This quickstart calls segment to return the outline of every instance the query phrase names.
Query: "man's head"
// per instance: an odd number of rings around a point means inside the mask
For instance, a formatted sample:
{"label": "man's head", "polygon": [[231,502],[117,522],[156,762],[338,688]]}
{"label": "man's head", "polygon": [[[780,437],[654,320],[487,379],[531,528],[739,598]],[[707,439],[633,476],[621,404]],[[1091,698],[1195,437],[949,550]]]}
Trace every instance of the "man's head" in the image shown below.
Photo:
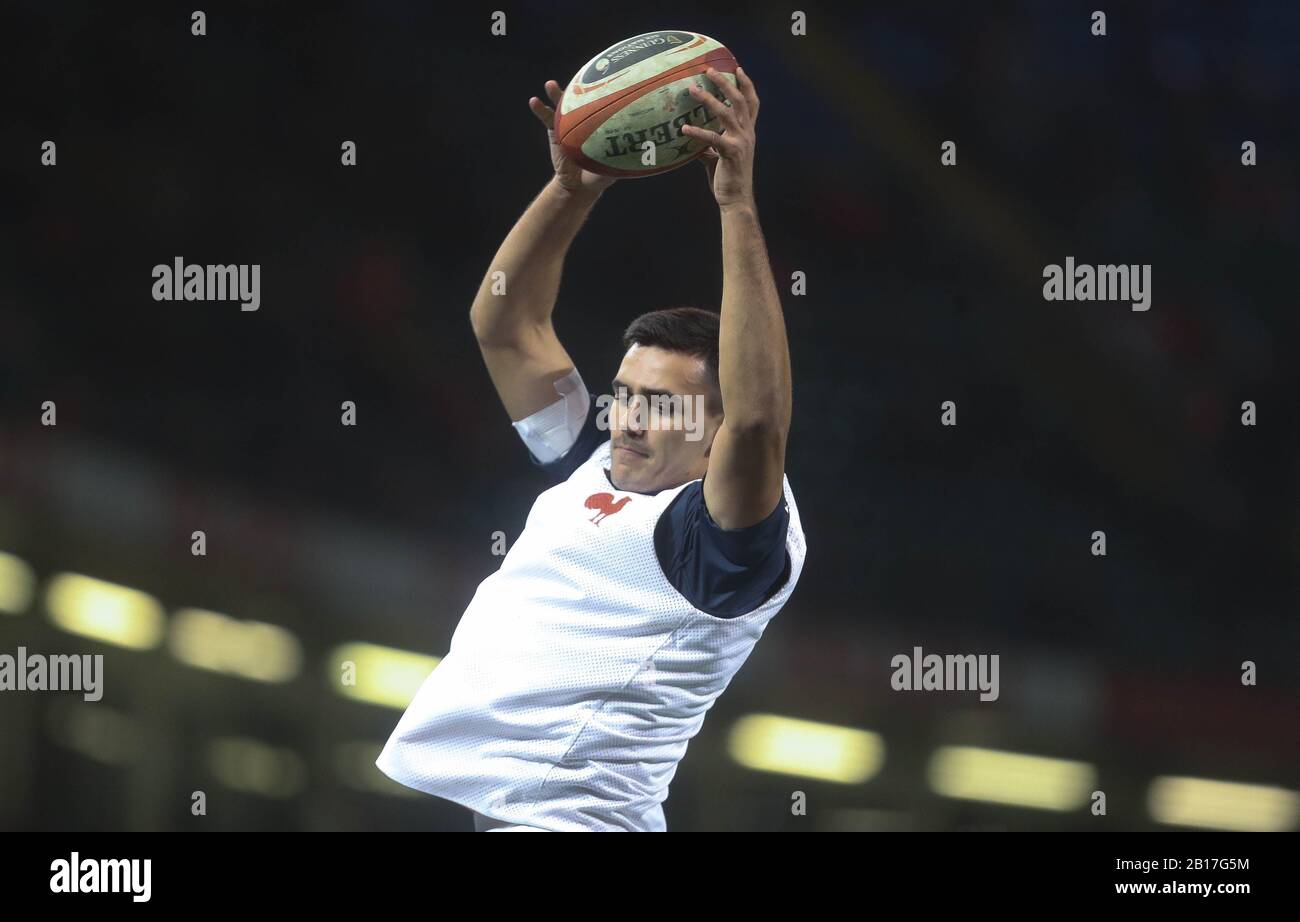
{"label": "man's head", "polygon": [[723,417],[718,374],[720,315],[690,306],[652,311],[633,320],[622,337],[626,352],[612,386],[613,402],[609,417],[611,441],[611,480],[619,489],[650,494],[703,477],[707,470],[711,445]]}

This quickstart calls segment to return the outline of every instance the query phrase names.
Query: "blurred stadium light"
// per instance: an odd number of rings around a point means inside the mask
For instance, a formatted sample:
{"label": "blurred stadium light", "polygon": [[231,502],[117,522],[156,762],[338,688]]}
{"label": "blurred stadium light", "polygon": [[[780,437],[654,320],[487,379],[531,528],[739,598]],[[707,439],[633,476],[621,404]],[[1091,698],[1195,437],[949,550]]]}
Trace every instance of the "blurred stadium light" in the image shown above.
{"label": "blurred stadium light", "polygon": [[46,592],[46,604],[51,621],[62,630],[118,646],[140,650],[151,649],[161,642],[164,631],[164,614],[158,600],[143,592],[79,574],[61,573],[52,578]]}
{"label": "blurred stadium light", "polygon": [[193,667],[230,674],[256,681],[272,683],[289,681],[300,673],[302,657],[300,644],[292,633],[277,626],[255,621],[240,621],[220,613],[187,607],[176,612],[170,625],[169,646],[175,658]]}
{"label": "blurred stadium light", "polygon": [[1280,832],[1295,829],[1300,818],[1300,794],[1276,787],[1226,782],[1188,777],[1162,776],[1153,780],[1148,791],[1148,807],[1154,820],[1164,824],[1223,830]]}
{"label": "blurred stadium light", "polygon": [[1053,811],[1068,811],[1080,808],[1086,803],[1096,781],[1096,770],[1088,763],[972,747],[946,746],[937,750],[930,761],[928,775],[931,788],[942,796],[958,799],[981,801]]}
{"label": "blurred stadium light", "polygon": [[885,759],[885,744],[880,736],[869,731],[774,715],[756,714],[738,719],[730,731],[728,749],[735,762],[753,770],[799,776],[845,784],[858,784],[866,781],[878,773]]}
{"label": "blurred stadium light", "polygon": [[212,741],[208,746],[207,759],[210,770],[223,785],[235,790],[273,798],[287,798],[295,796],[303,790],[307,774],[306,766],[301,756],[291,750],[266,744],[249,738],[227,737]]}
{"label": "blurred stadium light", "polygon": [[23,614],[28,608],[33,597],[35,578],[32,570],[23,560],[13,555],[0,552],[0,613],[14,615]]}
{"label": "blurred stadium light", "polygon": [[51,738],[60,745],[102,764],[113,766],[123,766],[137,763],[144,751],[139,723],[121,711],[98,704],[92,707],[76,699],[63,698],[56,701],[47,714],[47,730]]}
{"label": "blurred stadium light", "polygon": [[440,661],[440,658],[373,644],[359,642],[341,645],[332,652],[329,665],[329,681],[340,694],[360,701],[402,710],[408,705],[423,682]]}

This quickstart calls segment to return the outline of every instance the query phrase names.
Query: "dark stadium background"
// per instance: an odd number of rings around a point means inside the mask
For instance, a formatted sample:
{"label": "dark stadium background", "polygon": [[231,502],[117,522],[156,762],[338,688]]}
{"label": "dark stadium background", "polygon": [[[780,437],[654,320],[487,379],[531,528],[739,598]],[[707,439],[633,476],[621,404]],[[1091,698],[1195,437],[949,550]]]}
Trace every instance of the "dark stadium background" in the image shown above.
{"label": "dark stadium background", "polygon": [[[657,28],[693,28],[725,41],[755,80],[761,100],[756,198],[790,328],[796,404],[787,465],[810,546],[802,581],[683,759],[666,805],[669,829],[1164,829],[1149,796],[1156,778],[1188,777],[1284,788],[1279,826],[1294,829],[1300,750],[1296,563],[1300,545],[1295,296],[1300,6],[1284,2],[1110,4],[1107,38],[1089,35],[1091,3],[807,5],[809,36],[790,36],[790,8],[529,2],[506,6],[508,37],[490,35],[491,4],[6,4],[0,27],[11,47],[0,159],[0,548],[13,612],[0,615],[0,652],[103,653],[105,698],[90,705],[74,694],[0,693],[0,829],[470,829],[465,810],[421,795],[402,796],[370,764],[401,710],[351,699],[333,686],[340,645],[361,642],[438,657],[478,582],[499,566],[491,535],[518,536],[533,496],[544,486],[492,392],[468,327],[468,305],[500,239],[550,175],[544,135],[525,103],[615,40]],[[719,220],[699,166],[661,176],[616,184],[599,204],[568,258],[556,326],[590,386],[603,389],[617,365],[619,332],[636,313],[671,305],[719,306]],[[68,633],[49,618],[47,588],[68,572],[147,592],[171,621],[187,607],[278,625],[296,637],[302,663],[288,682],[264,683],[187,666],[165,637],[138,651]],[[933,785],[932,758],[946,745],[1085,762],[1108,797],[1108,816],[946,796]],[[745,767],[731,752],[736,722],[759,713],[878,733],[885,761],[867,781],[842,783]],[[174,259],[262,265],[262,308],[151,300],[151,266]],[[891,657],[912,651],[1000,654],[1002,697],[891,691]],[[1065,260],[1153,264],[1153,305],[1043,301],[1041,269]],[[358,167],[339,166],[342,140],[358,143]],[[958,403],[958,427],[938,425],[943,400]],[[942,141],[958,143],[958,167],[939,166]],[[58,167],[38,165],[45,139],[58,142]],[[207,12],[207,37],[189,35],[193,8]],[[357,402],[359,425],[340,426],[341,401]],[[1259,166],[1239,165],[1245,139],[1258,143]],[[807,296],[787,294],[792,271],[807,273]],[[1240,425],[1242,400],[1258,404],[1258,426]],[[207,532],[207,557],[190,556],[193,530]],[[1241,686],[1242,661],[1258,664],[1258,686]],[[57,403],[58,426],[39,425],[45,400]],[[1107,532],[1108,556],[1089,553],[1096,529]],[[792,792],[808,795],[807,816],[791,815]],[[202,790],[208,815],[191,816],[191,793]]]}

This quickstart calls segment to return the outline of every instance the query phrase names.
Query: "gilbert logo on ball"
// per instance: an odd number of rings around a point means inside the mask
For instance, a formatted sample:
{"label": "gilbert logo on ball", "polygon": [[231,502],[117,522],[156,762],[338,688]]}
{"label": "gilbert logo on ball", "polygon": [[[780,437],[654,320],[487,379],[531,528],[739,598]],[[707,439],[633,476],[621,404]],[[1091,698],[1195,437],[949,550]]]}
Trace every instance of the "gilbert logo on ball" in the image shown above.
{"label": "gilbert logo on ball", "polygon": [[[725,102],[722,92],[703,74],[712,66],[735,85],[736,60],[730,51],[714,38],[683,30],[644,33],[618,43],[594,56],[571,80],[560,102],[555,127],[556,136],[567,155],[592,172],[610,176],[635,177],[665,172],[694,160],[706,149],[706,145],[681,133],[684,124],[720,131],[720,122],[688,92],[692,83]],[[653,142],[653,163],[646,164],[647,142]]]}

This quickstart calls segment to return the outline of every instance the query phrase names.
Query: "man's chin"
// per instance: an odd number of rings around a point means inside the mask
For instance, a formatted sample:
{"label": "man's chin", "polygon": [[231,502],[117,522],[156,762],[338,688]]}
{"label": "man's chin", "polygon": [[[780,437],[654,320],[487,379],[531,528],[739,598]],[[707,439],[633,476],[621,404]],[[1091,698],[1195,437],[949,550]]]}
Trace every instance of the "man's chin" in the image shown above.
{"label": "man's chin", "polygon": [[622,491],[635,491],[635,487],[633,484],[634,479],[630,477],[626,466],[618,461],[612,461],[610,469],[610,479],[613,485],[618,489]]}
{"label": "man's chin", "polygon": [[647,492],[644,481],[644,476],[639,476],[639,472],[635,471],[632,467],[615,459],[611,464],[610,473],[610,481],[616,489],[626,492]]}

